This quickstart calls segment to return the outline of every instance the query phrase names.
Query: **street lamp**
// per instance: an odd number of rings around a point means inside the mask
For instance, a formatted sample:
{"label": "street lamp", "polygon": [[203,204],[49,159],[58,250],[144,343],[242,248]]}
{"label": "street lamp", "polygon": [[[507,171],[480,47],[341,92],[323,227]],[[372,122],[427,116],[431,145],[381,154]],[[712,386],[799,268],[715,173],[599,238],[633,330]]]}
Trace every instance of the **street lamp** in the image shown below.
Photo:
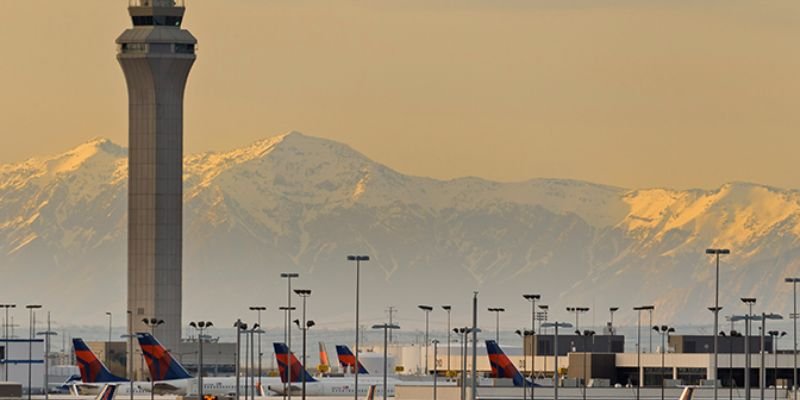
{"label": "street lamp", "polygon": [[[287,354],[290,354],[287,358],[287,377],[288,387],[291,387],[290,377],[291,365],[292,360],[291,353],[292,355],[291,344],[291,310],[292,312],[291,303],[291,292],[292,294],[291,282],[293,278],[298,278],[300,274],[291,272],[285,272],[280,274],[281,278],[287,279],[288,290],[287,291],[288,304],[287,325]],[[288,390],[287,396],[289,400],[291,400],[291,390]]]}
{"label": "street lamp", "polygon": [[[299,326],[302,331],[303,335],[303,363],[307,365],[306,352],[306,341],[307,331],[310,327],[314,325],[314,321],[307,321],[306,316],[306,304],[307,298],[311,296],[311,290],[307,289],[296,289],[295,293],[303,299],[302,314],[302,320],[303,318],[302,327],[299,320],[295,320],[295,323]],[[305,400],[306,398],[306,381],[305,372],[302,375],[302,399]]]}
{"label": "street lamp", "polygon": [[46,337],[45,338],[44,371],[44,386],[45,400],[49,399],[49,373],[48,375],[49,367],[50,350],[51,342],[51,336],[57,335],[57,333],[51,330],[50,312],[48,312],[47,317],[47,330],[43,332],[38,332],[35,334]]}
{"label": "street lamp", "polygon": [[773,347],[774,369],[774,400],[777,400],[778,382],[778,360],[777,356],[778,352],[778,339],[788,334],[784,331],[780,332],[776,330],[772,330],[767,333],[772,337],[773,343]]}
{"label": "street lamp", "polygon": [[425,313],[425,341],[424,339],[425,345],[425,375],[428,375],[429,371],[429,366],[428,362],[429,354],[428,356],[429,342],[429,315],[433,308],[432,306],[426,305],[418,305],[418,308]]}
{"label": "street lamp", "polygon": [[765,399],[765,386],[766,380],[765,357],[765,347],[766,325],[766,319],[776,320],[784,319],[781,315],[772,313],[768,314],[762,312],[760,319],[762,324],[761,329],[761,342],[760,349],[761,353],[760,372],[759,384],[760,390],[760,398],[761,400]]}
{"label": "street lamp", "polygon": [[[541,294],[523,294],[523,298],[531,303],[531,342],[530,340],[531,346],[532,361],[531,370],[531,400],[533,400],[535,396],[535,388],[534,381],[536,365],[536,357],[538,349],[538,341],[535,330],[536,310],[536,304],[541,298]],[[524,356],[525,339],[523,336],[523,354]]]}
{"label": "street lamp", "polygon": [[614,318],[614,313],[619,310],[619,307],[611,307],[609,308],[610,316],[609,330],[608,345],[608,352],[611,353],[612,351],[612,337],[614,334],[614,322],[613,324]]}
{"label": "street lamp", "polygon": [[[254,323],[251,329],[245,332],[249,334],[249,357],[250,363],[248,369],[250,372],[249,392],[251,397],[251,400],[255,400],[255,377],[253,373],[252,373],[255,362],[254,350],[255,344],[255,334],[258,333],[259,335],[264,332],[260,328],[260,324]],[[246,390],[245,397],[247,397],[248,390]]]}
{"label": "street lamp", "polygon": [[652,311],[655,307],[652,305],[644,305],[642,306],[637,306],[632,309],[637,312],[637,372],[636,399],[639,400],[640,398],[640,389],[642,385],[643,381],[643,371],[641,365],[641,311]]}
{"label": "street lamp", "polygon": [[434,339],[430,342],[433,344],[434,352],[434,364],[433,393],[433,400],[437,400],[437,392],[438,386],[437,388],[438,376],[438,363],[437,359],[438,355],[438,347],[439,341],[436,339]]}
{"label": "street lamp", "polygon": [[451,352],[451,342],[452,344],[451,337],[451,315],[452,305],[443,305],[442,307],[447,313],[447,371],[446,375],[449,379],[451,368],[450,360]]}
{"label": "street lamp", "polygon": [[[4,330],[4,338],[6,346],[7,347],[9,336],[9,330],[8,332],[9,324],[9,308],[16,308],[16,304],[0,304],[0,308],[5,309]],[[8,363],[4,362],[4,381],[8,381]],[[7,354],[4,356],[7,357]]]}
{"label": "street lamp", "polygon": [[718,323],[719,309],[720,311],[719,302],[719,265],[720,255],[726,255],[730,254],[730,249],[714,248],[706,249],[705,254],[714,255],[716,259],[715,280],[715,292],[714,315],[714,324],[713,328],[714,332],[714,360],[712,369],[714,373],[713,390],[713,399],[718,400],[718,381],[717,377],[718,371],[718,334],[719,330]]}
{"label": "street lamp", "polygon": [[545,328],[554,327],[554,394],[554,400],[558,400],[558,389],[560,381],[558,369],[558,328],[573,328],[572,324],[568,323],[562,323],[555,321],[557,322],[548,322],[541,325],[541,328]]}
{"label": "street lamp", "polygon": [[[261,340],[262,334],[258,333],[258,376],[259,386],[261,386],[262,380],[262,360],[263,356],[261,344]],[[258,319],[257,323],[261,326],[261,313],[267,309],[265,306],[250,306],[249,309],[257,312]]]}
{"label": "street lamp", "polygon": [[34,338],[35,328],[35,312],[34,310],[42,308],[42,306],[37,304],[30,304],[25,306],[29,311],[29,339],[28,370],[28,391],[27,396],[29,400],[31,399],[31,388],[32,384],[31,380],[32,372],[32,343]]}
{"label": "street lamp", "polygon": [[566,310],[571,313],[575,313],[575,328],[579,330],[579,314],[585,313],[589,311],[591,309],[588,307],[567,307]]}
{"label": "street lamp", "polygon": [[[719,348],[717,339],[719,334],[716,330],[714,336],[715,337],[714,346],[715,357],[714,358],[714,367],[712,368],[714,381],[714,394],[716,397],[717,393],[719,384],[718,373],[719,375],[718,362],[718,348]],[[715,323],[717,320],[718,315],[722,307],[714,306],[716,307],[708,307],[708,310],[712,312],[715,316]]]}
{"label": "street lamp", "polygon": [[[659,326],[653,326],[652,328],[654,332],[660,333],[662,338],[661,353],[661,400],[664,400],[664,395],[666,375],[664,370],[665,368],[665,359],[666,347],[667,343],[666,339],[669,335],[671,333],[675,332],[675,329],[666,325]],[[716,373],[715,378],[716,380]]]}
{"label": "street lamp", "polygon": [[591,330],[585,330],[582,332],[576,329],[575,334],[582,337],[583,343],[583,400],[587,399],[586,398],[586,393],[588,385],[588,381],[587,364],[587,355],[588,351],[587,338],[595,336],[595,331]]}
{"label": "street lamp", "polygon": [[792,389],[794,393],[797,389],[798,369],[798,363],[797,334],[798,336],[797,325],[798,314],[797,307],[797,283],[800,282],[800,278],[794,277],[789,277],[785,278],[785,283],[792,283],[793,289],[793,312],[791,316],[793,323],[793,376]]}
{"label": "street lamp", "polygon": [[586,343],[586,338],[594,337],[595,331],[586,330],[582,332],[576,330],[575,334],[579,336],[583,336],[583,400],[586,400],[586,389],[589,383],[589,378],[591,378],[591,374],[587,374],[586,367],[586,356],[591,353],[588,349],[589,347]]}
{"label": "street lamp", "polygon": [[236,381],[235,388],[236,400],[240,400],[240,394],[241,362],[241,332],[247,330],[247,324],[242,322],[241,319],[237,319],[233,326],[236,328],[236,346],[235,369]]}
{"label": "street lamp", "polygon": [[521,338],[523,345],[522,373],[523,380],[522,384],[523,390],[523,394],[522,398],[523,400],[527,399],[527,384],[525,376],[527,375],[527,362],[525,353],[524,348],[526,340],[526,336],[532,334],[532,332],[527,330],[519,330],[519,329],[514,332]]}
{"label": "street lamp", "polygon": [[[155,328],[165,323],[164,319],[158,319],[154,317],[150,318],[143,318],[142,321],[145,325],[149,327],[151,332],[150,332],[152,336],[155,336],[154,333]],[[154,398],[154,377],[150,375],[150,383],[151,389],[150,387],[151,400],[155,399]]]}
{"label": "street lamp", "polygon": [[505,308],[497,307],[491,307],[487,309],[490,312],[495,312],[496,314],[496,341],[499,346],[499,327],[500,313],[505,312]]}
{"label": "street lamp", "polygon": [[198,331],[198,347],[199,357],[198,365],[199,363],[198,372],[198,397],[200,400],[204,400],[203,371],[203,342],[205,338],[204,331],[214,325],[211,321],[200,321],[196,322],[192,321],[188,325]]}
{"label": "street lamp", "polygon": [[[399,325],[391,324],[381,324],[377,325],[373,325],[371,329],[381,329],[384,331],[384,335],[383,374],[383,399],[386,400],[387,396],[388,388],[387,382],[388,356],[388,331],[394,329],[400,329]],[[356,375],[358,375],[358,369],[356,369]]]}
{"label": "street lamp", "polygon": [[356,268],[356,291],[355,314],[355,359],[356,373],[354,379],[354,400],[358,400],[358,380],[359,350],[359,317],[360,283],[360,264],[363,260],[365,262],[370,260],[370,257],[366,255],[348,255],[346,260],[355,262]]}
{"label": "street lamp", "polygon": [[[108,317],[108,342],[110,343],[112,339],[112,318],[113,316],[111,312],[107,312],[105,313]],[[108,354],[106,354],[106,363],[108,363]]]}
{"label": "street lamp", "polygon": [[[748,306],[748,315],[744,318],[745,322],[745,374],[744,378],[745,392],[745,400],[750,400],[751,396],[750,370],[751,368],[750,339],[751,333],[751,318],[753,314],[753,306],[756,302],[756,298],[741,298],[740,300]],[[732,320],[737,320],[733,316]]]}

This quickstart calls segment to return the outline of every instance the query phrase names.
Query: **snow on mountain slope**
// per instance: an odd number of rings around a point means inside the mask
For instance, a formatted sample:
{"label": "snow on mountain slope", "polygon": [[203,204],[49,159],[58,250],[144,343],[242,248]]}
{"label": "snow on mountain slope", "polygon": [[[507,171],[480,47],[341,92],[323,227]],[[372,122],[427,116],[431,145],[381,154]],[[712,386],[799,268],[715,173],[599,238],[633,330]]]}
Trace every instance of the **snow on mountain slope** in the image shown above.
{"label": "snow on mountain slope", "polygon": [[[341,299],[341,288],[353,285],[343,256],[352,252],[368,253],[373,258],[364,272],[365,298],[382,299],[365,305],[365,314],[381,316],[386,303],[413,308],[417,302],[453,302],[480,288],[484,301],[512,306],[521,292],[540,291],[553,306],[566,302],[600,307],[654,302],[665,315],[680,313],[684,319],[704,320],[701,305],[708,305],[711,280],[710,259],[702,253],[706,247],[731,247],[734,253],[726,258],[725,296],[786,292],[780,277],[800,272],[800,193],[743,182],[727,184],[715,190],[625,189],[571,180],[540,179],[502,184],[472,177],[444,181],[401,174],[375,162],[344,144],[291,132],[227,152],[210,152],[186,156],[184,175],[184,285],[191,288],[212,285],[221,293],[236,293],[236,303],[261,302],[263,293],[283,293],[278,271],[298,268],[321,299]],[[59,155],[0,166],[0,265],[16,279],[0,281],[0,291],[25,298],[30,287],[44,287],[42,302],[95,311],[98,294],[119,308],[124,307],[125,247],[127,170],[126,149],[99,138]],[[223,318],[226,305],[196,290],[185,290],[185,304]],[[341,305],[335,301],[322,302],[317,310],[339,316]],[[89,285],[93,290],[72,293],[68,302],[58,297],[73,285]],[[776,297],[771,306],[783,308],[786,299]],[[517,318],[525,319],[525,307],[519,307]],[[429,297],[409,296],[411,290]]]}

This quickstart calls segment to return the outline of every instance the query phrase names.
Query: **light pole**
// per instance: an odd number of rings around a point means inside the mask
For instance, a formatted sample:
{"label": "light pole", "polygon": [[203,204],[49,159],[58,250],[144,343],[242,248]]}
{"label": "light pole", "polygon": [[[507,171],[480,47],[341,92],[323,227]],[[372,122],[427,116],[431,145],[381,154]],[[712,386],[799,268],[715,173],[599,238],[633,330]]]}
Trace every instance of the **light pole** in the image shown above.
{"label": "light pole", "polygon": [[247,324],[242,322],[241,319],[237,319],[237,320],[234,324],[234,328],[236,328],[236,344],[235,371],[236,379],[235,390],[236,396],[235,400],[240,400],[240,388],[241,366],[241,335],[242,331],[247,329]]}
{"label": "light pole", "polygon": [[720,255],[725,255],[730,254],[730,250],[721,248],[710,248],[705,250],[705,254],[714,255],[716,259],[715,280],[715,292],[714,315],[714,357],[712,369],[714,373],[713,388],[713,399],[718,400],[718,381],[717,377],[718,371],[718,331],[719,333],[718,320],[720,307],[719,306],[719,265]]}
{"label": "light pole", "polygon": [[[112,318],[113,316],[111,312],[107,312],[105,313],[108,317],[108,340],[109,346],[112,339]],[[105,352],[106,363],[108,364],[109,362],[108,356],[108,352]]]}
{"label": "light pole", "polygon": [[28,400],[32,399],[31,398],[32,383],[31,379],[32,373],[32,343],[34,339],[35,327],[35,310],[40,308],[43,306],[36,304],[30,304],[25,306],[29,311],[29,339],[28,370],[28,391],[27,396]]}
{"label": "light pole", "polygon": [[[523,294],[524,299],[531,303],[531,338],[530,342],[532,358],[531,369],[531,400],[533,400],[535,396],[535,384],[534,384],[536,365],[536,357],[538,349],[538,339],[535,331],[536,309],[536,304],[541,298],[541,294]],[[523,336],[523,355],[525,356],[524,351],[525,343],[525,339]]]}
{"label": "light pole", "polygon": [[[756,303],[756,298],[741,298],[740,300],[748,306],[748,314],[743,318],[745,322],[745,374],[744,378],[745,394],[745,400],[750,400],[751,396],[751,391],[750,372],[751,364],[750,345],[752,309],[754,304]],[[732,320],[737,320],[737,317],[732,317]]]}
{"label": "light pole", "polygon": [[579,315],[587,312],[591,309],[588,307],[567,307],[566,310],[571,313],[575,313],[575,329],[579,331]]}
{"label": "light pole", "polygon": [[198,400],[204,400],[203,371],[203,342],[205,338],[204,331],[214,325],[211,321],[200,321],[196,322],[192,321],[188,325],[198,331],[198,360]]}
{"label": "light pole", "polygon": [[356,373],[354,379],[354,400],[358,400],[358,380],[359,350],[359,317],[360,283],[360,264],[363,260],[365,262],[370,260],[369,256],[365,255],[347,255],[347,261],[354,261],[356,266],[356,291],[355,314],[355,359]]}
{"label": "light pole", "polygon": [[438,345],[439,341],[436,339],[434,339],[430,342],[433,344],[434,352],[434,364],[433,369],[434,367],[433,390],[433,400],[437,400],[437,395],[438,367],[438,363],[437,359],[438,355]]}
{"label": "light pole", "polygon": [[525,330],[516,330],[515,332],[521,339],[523,343],[523,353],[522,366],[523,372],[522,370],[523,380],[522,384],[523,390],[523,394],[522,398],[523,400],[527,399],[527,382],[525,377],[527,374],[527,367],[526,356],[524,350],[526,340],[526,336],[533,333],[531,331]]}
{"label": "light pole", "polygon": [[666,375],[664,370],[665,368],[666,339],[669,335],[671,333],[675,332],[675,329],[666,325],[662,325],[660,326],[653,326],[652,329],[658,333],[660,333],[662,338],[661,355],[661,400],[664,400],[664,396]]}
{"label": "light pole", "polygon": [[794,277],[787,277],[784,282],[792,283],[793,289],[793,312],[791,316],[793,323],[793,376],[792,389],[795,393],[797,389],[798,369],[798,356],[797,341],[798,343],[797,334],[798,336],[797,325],[798,314],[797,307],[797,283],[800,282],[800,278]]}
{"label": "light pole", "polygon": [[[5,310],[4,327],[4,335],[5,345],[7,348],[9,336],[9,309],[16,308],[16,304],[0,304],[0,308],[2,308]],[[8,381],[8,363],[4,362],[4,381]],[[7,357],[7,354],[4,356]]]}
{"label": "light pole", "polygon": [[[149,327],[151,332],[150,332],[153,337],[155,328],[165,323],[164,320],[153,317],[154,318],[143,318],[142,321],[145,325]],[[151,400],[155,399],[154,398],[154,377],[150,375],[150,390]]]}
{"label": "light pole", "polygon": [[[292,309],[291,302],[291,292],[292,294],[291,282],[293,278],[298,278],[300,274],[290,272],[280,273],[280,277],[287,279],[288,290],[287,291],[288,306],[287,313],[287,354],[289,355],[287,358],[287,373],[286,382],[288,382],[288,388],[291,388],[291,364],[292,360],[291,353],[292,355],[291,342],[291,313]],[[291,400],[291,390],[288,390],[287,396],[289,400]]]}
{"label": "light pole", "polygon": [[611,307],[609,308],[610,316],[609,333],[608,342],[608,352],[611,353],[612,351],[612,337],[614,334],[614,313],[619,310],[619,307]]}
{"label": "light pole", "polygon": [[[262,362],[263,356],[261,344],[261,339],[262,335],[260,332],[258,335],[258,378],[259,386],[261,386],[262,380]],[[261,326],[261,313],[267,309],[265,306],[250,306],[249,309],[257,312],[258,319],[257,323]]]}
{"label": "light pole", "polygon": [[[303,335],[303,365],[307,364],[306,353],[306,344],[307,330],[314,325],[314,321],[307,321],[306,316],[306,300],[311,294],[311,290],[307,289],[296,289],[295,293],[302,298],[303,302],[302,311],[302,327],[299,320],[295,320],[295,322],[302,331]],[[301,373],[302,381],[302,399],[306,400],[306,380],[305,373]]]}
{"label": "light pole", "polygon": [[134,339],[133,330],[133,313],[131,310],[127,310],[128,326],[128,331],[127,335],[128,343],[128,353],[127,357],[128,371],[128,376],[130,383],[130,400],[133,400],[134,392],[134,358],[133,343]]}
{"label": "light pole", "polygon": [[255,343],[255,335],[258,331],[259,334],[264,332],[260,329],[260,325],[258,323],[254,323],[252,327],[248,332],[249,333],[250,353],[250,364],[248,369],[250,372],[250,378],[249,389],[251,400],[255,400],[255,377],[252,371],[253,371],[255,363],[255,357],[254,353]]}
{"label": "light pole", "polygon": [[442,307],[447,313],[447,371],[446,375],[449,379],[451,368],[450,360],[451,356],[451,342],[452,344],[451,337],[451,315],[452,305],[443,305]]}
{"label": "light pole", "polygon": [[636,399],[639,400],[640,398],[640,389],[642,385],[643,377],[643,371],[641,367],[641,311],[650,311],[654,309],[654,305],[645,305],[641,306],[637,306],[632,309],[637,312],[637,364],[636,395]]}
{"label": "light pole", "polygon": [[[386,400],[387,396],[388,388],[387,382],[388,368],[388,332],[393,329],[400,329],[399,325],[391,324],[381,324],[379,325],[373,325],[371,329],[382,329],[384,332],[383,365],[383,399]],[[358,374],[358,370],[356,367],[356,375]]]}
{"label": "light pole", "polygon": [[[712,369],[714,376],[714,390],[713,390],[715,398],[716,398],[718,392],[719,380],[718,373],[719,375],[718,360],[718,340],[719,332],[715,330],[714,337],[714,353],[715,351],[714,360],[714,364]],[[718,320],[719,311],[721,311],[722,307],[714,306],[716,307],[708,307],[708,310],[714,314],[715,322],[715,326]]]}
{"label": "light pole", "polygon": [[499,307],[491,307],[487,309],[489,312],[493,312],[496,313],[496,341],[499,346],[499,337],[500,313],[505,312],[505,308]]}
{"label": "light pole", "polygon": [[559,374],[558,369],[558,328],[573,328],[572,324],[568,323],[560,323],[556,321],[552,323],[548,322],[541,325],[541,328],[546,328],[553,327],[554,329],[554,393],[554,400],[558,400],[558,388],[560,384]]}
{"label": "light pole", "polygon": [[774,382],[774,400],[777,400],[778,382],[778,360],[777,356],[778,352],[778,339],[786,335],[786,332],[780,332],[776,330],[772,330],[767,333],[772,337],[773,343],[774,372],[773,374],[774,376],[773,380]]}
{"label": "light pole", "polygon": [[44,336],[45,343],[44,366],[44,386],[45,400],[49,399],[49,365],[50,351],[51,341],[50,337],[58,334],[51,330],[50,312],[48,312],[47,317],[47,330],[44,332],[38,332],[37,335]]}
{"label": "light pole", "polygon": [[579,336],[582,336],[583,344],[583,400],[586,400],[586,393],[588,385],[587,366],[587,353],[588,351],[587,338],[595,336],[595,331],[591,330],[585,330],[582,332],[576,329],[575,333]]}
{"label": "light pole", "polygon": [[418,305],[418,308],[425,313],[425,341],[424,339],[425,347],[425,370],[424,374],[427,375],[429,374],[429,356],[428,352],[429,346],[429,315],[433,308],[432,306],[426,305]]}
{"label": "light pole", "polygon": [[762,312],[760,319],[762,324],[761,329],[761,342],[760,348],[761,356],[759,381],[760,393],[760,400],[764,400],[765,398],[766,375],[765,362],[765,347],[766,325],[766,319],[776,320],[784,319],[781,315],[772,313],[768,314]]}
{"label": "light pole", "polygon": [[461,366],[460,369],[461,378],[460,387],[460,399],[465,400],[466,394],[466,342],[468,327],[462,328],[454,328],[453,332],[459,335],[459,345]]}

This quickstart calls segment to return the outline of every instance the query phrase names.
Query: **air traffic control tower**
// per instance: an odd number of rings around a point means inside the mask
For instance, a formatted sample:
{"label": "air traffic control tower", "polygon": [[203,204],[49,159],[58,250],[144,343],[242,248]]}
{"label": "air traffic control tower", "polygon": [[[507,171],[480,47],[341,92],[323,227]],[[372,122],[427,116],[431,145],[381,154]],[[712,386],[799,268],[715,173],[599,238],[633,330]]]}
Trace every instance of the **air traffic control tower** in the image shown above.
{"label": "air traffic control tower", "polygon": [[118,39],[118,59],[126,77],[129,99],[129,183],[128,206],[128,309],[132,314],[133,332],[148,332],[152,330],[141,319],[163,320],[164,323],[153,329],[155,335],[168,349],[177,349],[180,343],[182,323],[182,169],[183,147],[183,101],[185,85],[191,68],[196,58],[195,53],[196,40],[190,32],[181,28],[185,8],[182,0],[129,0],[129,10],[133,27],[124,31]]}

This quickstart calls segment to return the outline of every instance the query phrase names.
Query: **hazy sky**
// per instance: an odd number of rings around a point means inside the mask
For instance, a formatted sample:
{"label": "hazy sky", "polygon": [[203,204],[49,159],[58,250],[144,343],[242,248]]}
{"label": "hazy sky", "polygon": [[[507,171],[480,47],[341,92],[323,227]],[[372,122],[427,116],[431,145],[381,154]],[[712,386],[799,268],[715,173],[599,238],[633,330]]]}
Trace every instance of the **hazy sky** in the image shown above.
{"label": "hazy sky", "polygon": [[[726,181],[744,180],[800,189],[796,163],[800,142],[800,5],[797,1],[673,0],[362,0],[190,0],[185,26],[199,38],[199,57],[189,81],[186,105],[185,142],[187,152],[230,149],[289,130],[346,142],[375,160],[405,173],[443,178],[472,175],[501,180],[520,180],[536,177],[575,178],[622,186],[715,187]],[[0,163],[61,151],[98,135],[127,145],[125,82],[115,59],[114,39],[129,25],[125,0],[0,0],[2,60],[0,64]]]}

